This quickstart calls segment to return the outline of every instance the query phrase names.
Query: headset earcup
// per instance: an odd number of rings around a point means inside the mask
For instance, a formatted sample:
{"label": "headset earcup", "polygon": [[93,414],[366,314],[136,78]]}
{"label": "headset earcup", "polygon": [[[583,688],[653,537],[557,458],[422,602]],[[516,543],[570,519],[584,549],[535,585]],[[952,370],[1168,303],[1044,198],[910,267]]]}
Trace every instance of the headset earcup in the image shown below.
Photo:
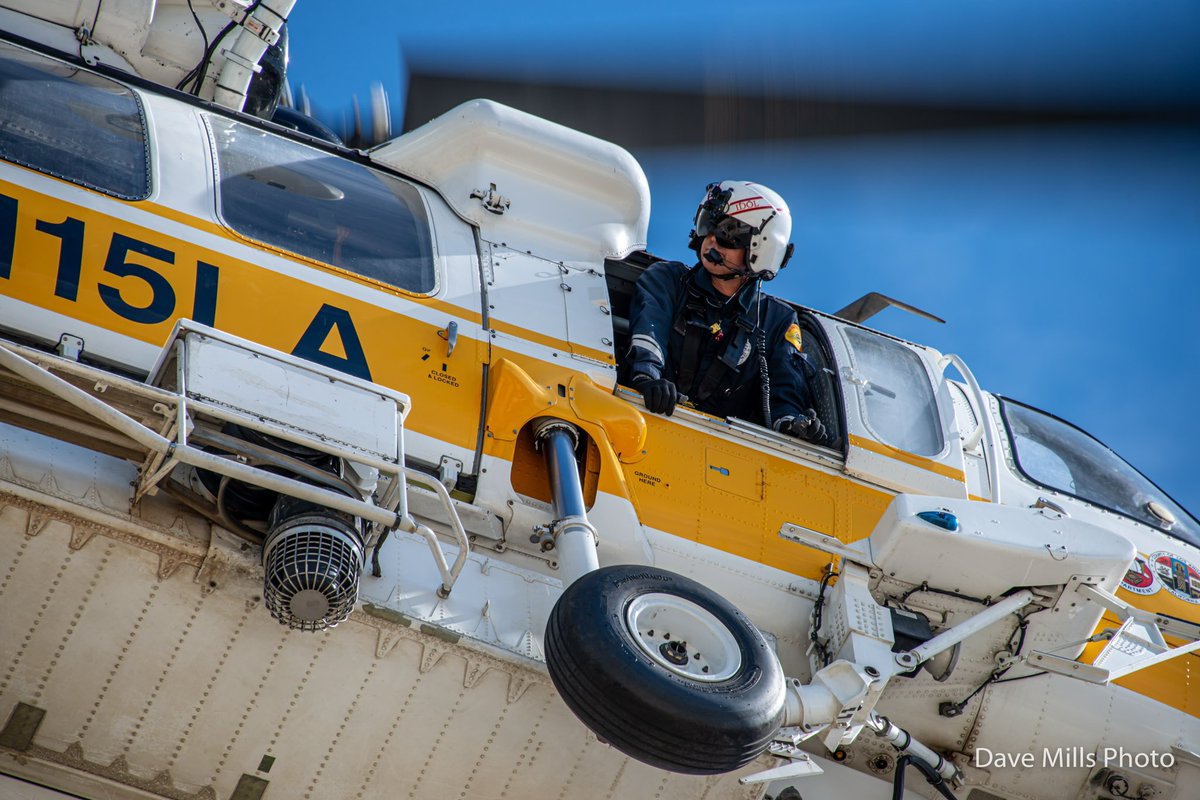
{"label": "headset earcup", "polygon": [[781,262],[779,268],[780,271],[787,266],[794,251],[794,243],[789,243],[786,248]]}

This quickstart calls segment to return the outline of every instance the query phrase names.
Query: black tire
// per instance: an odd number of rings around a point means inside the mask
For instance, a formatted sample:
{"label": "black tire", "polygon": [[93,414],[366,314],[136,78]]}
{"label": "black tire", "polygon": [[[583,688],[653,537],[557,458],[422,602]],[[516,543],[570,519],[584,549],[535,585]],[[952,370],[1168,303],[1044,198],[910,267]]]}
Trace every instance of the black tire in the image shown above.
{"label": "black tire", "polygon": [[[581,578],[567,588],[550,613],[545,639],[547,664],[552,681],[572,712],[600,738],[634,759],[669,771],[692,774],[719,774],[740,768],[761,754],[780,728],[784,712],[785,684],[781,666],[760,632],[737,608],[716,593],[686,577],[653,567],[625,565],[601,568]],[[678,598],[698,605],[731,635],[739,655],[717,682],[682,675],[649,656],[629,630],[627,611],[640,596],[652,604],[660,598]]]}

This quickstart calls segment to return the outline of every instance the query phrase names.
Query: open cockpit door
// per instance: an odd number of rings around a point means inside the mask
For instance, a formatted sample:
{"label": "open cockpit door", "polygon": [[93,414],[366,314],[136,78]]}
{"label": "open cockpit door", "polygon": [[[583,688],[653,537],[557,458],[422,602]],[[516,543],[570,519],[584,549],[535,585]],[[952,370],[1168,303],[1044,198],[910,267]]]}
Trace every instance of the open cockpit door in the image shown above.
{"label": "open cockpit door", "polygon": [[938,353],[861,327],[822,317],[833,353],[846,411],[846,472],[894,490],[949,497],[967,497],[963,450],[950,393]]}

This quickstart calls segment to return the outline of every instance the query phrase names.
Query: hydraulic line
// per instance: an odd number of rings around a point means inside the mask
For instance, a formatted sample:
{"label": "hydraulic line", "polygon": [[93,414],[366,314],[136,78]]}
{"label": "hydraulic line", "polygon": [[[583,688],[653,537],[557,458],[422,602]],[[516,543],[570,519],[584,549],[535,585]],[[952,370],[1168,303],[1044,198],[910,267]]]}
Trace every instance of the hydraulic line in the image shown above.
{"label": "hydraulic line", "polygon": [[901,756],[896,763],[894,777],[892,800],[903,800],[905,785],[905,772],[908,765],[916,768],[924,775],[927,780],[941,795],[949,800],[957,800],[948,788],[943,777],[922,761],[906,754]]}
{"label": "hydraulic line", "polygon": [[908,756],[913,763],[922,762],[945,781],[956,781],[960,776],[959,771],[956,767],[930,748],[915,739],[906,731],[900,728],[883,716],[872,713],[866,721],[866,725],[875,731],[876,735],[892,744],[900,754]]}

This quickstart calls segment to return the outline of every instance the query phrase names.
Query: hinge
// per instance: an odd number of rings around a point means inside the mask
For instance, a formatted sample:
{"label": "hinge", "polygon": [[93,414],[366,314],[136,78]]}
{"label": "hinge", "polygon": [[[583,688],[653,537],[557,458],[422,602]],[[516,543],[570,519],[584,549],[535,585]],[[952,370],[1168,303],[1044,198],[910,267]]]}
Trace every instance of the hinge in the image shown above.
{"label": "hinge", "polygon": [[453,490],[457,483],[464,464],[459,460],[448,456],[442,456],[438,468],[438,480],[449,490]]}
{"label": "hinge", "polygon": [[56,353],[60,356],[75,361],[79,361],[83,352],[85,343],[82,338],[68,333],[63,333],[60,338],[55,348]]}
{"label": "hinge", "polygon": [[497,192],[497,188],[495,183],[490,183],[488,190],[477,189],[471,192],[470,197],[476,199],[480,199],[483,206],[487,211],[499,215],[503,214],[511,206],[511,201]]}

